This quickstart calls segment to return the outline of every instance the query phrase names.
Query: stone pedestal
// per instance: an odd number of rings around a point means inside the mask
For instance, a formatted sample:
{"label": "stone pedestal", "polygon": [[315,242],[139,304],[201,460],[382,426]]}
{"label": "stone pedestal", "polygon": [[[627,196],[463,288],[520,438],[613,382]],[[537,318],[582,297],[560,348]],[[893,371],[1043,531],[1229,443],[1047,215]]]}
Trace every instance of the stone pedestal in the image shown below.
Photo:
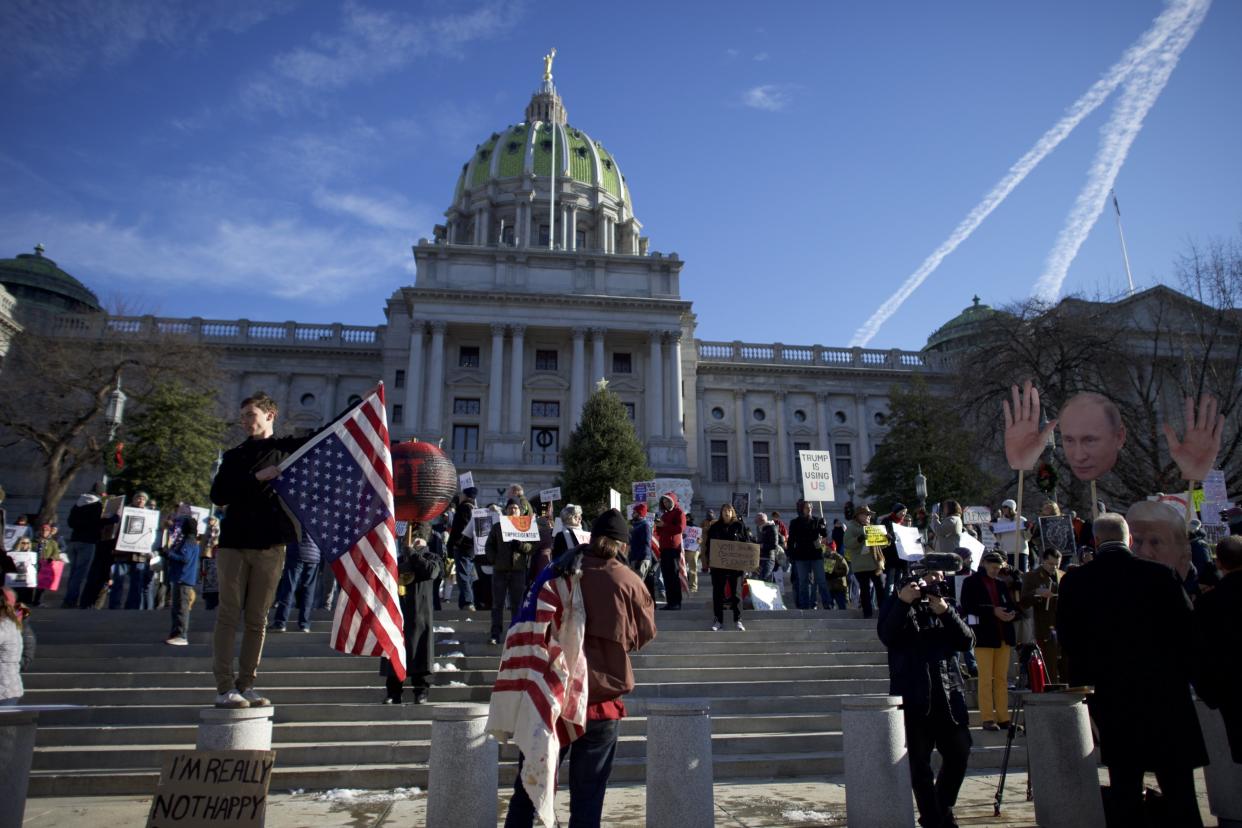
{"label": "stone pedestal", "polygon": [[481,704],[445,704],[432,707],[432,738],[429,763],[427,826],[453,826],[457,828],[494,828],[497,822],[498,744],[485,731],[489,707]]}
{"label": "stone pedestal", "polygon": [[915,821],[909,764],[900,696],[862,695],[843,699],[843,731],[847,820],[849,825],[873,828],[911,828]]}
{"label": "stone pedestal", "polygon": [[239,750],[271,750],[273,706],[237,709],[212,707],[201,709],[196,749],[206,751]]}
{"label": "stone pedestal", "polygon": [[710,707],[707,699],[653,699],[647,702],[646,805],[646,825],[650,828],[714,828],[713,761],[712,757]]}
{"label": "stone pedestal", "polygon": [[23,820],[37,726],[38,712],[12,707],[0,707],[0,804],[0,828],[20,828]]}
{"label": "stone pedestal", "polygon": [[1242,828],[1242,765],[1233,762],[1231,753],[1220,711],[1210,709],[1201,701],[1196,701],[1197,713],[1209,755],[1210,763],[1204,770],[1207,788],[1210,812],[1218,819],[1221,828]]}
{"label": "stone pedestal", "polygon": [[1060,828],[1103,828],[1105,820],[1098,776],[1098,769],[1084,693],[1060,692],[1027,695],[1025,699],[1026,740],[1030,764],[1029,768],[1037,825]]}

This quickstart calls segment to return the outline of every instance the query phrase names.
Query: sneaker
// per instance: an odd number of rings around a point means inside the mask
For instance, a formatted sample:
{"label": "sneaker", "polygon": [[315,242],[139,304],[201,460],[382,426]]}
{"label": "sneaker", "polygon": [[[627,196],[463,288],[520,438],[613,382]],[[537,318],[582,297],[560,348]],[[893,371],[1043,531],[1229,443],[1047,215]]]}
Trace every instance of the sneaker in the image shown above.
{"label": "sneaker", "polygon": [[265,707],[271,705],[271,701],[252,688],[250,688],[241,693],[242,698],[247,702],[250,707]]}
{"label": "sneaker", "polygon": [[216,696],[215,706],[219,708],[225,708],[242,709],[250,707],[249,701],[239,692],[235,689],[231,689],[226,692]]}
{"label": "sneaker", "polygon": [[462,609],[469,612],[472,612],[476,610],[475,604],[466,604]]}
{"label": "sneaker", "polygon": [[272,624],[267,628],[268,632],[275,633],[282,633],[286,632],[286,628],[284,625],[280,625]]}
{"label": "sneaker", "polygon": [[982,730],[987,731],[995,732],[1000,730],[1000,727],[994,721],[986,720],[981,723]]}
{"label": "sneaker", "polygon": [[489,641],[490,646],[491,645],[499,645],[499,641],[497,637],[492,637]]}
{"label": "sneaker", "polygon": [[427,689],[416,689],[414,696],[414,704],[419,705],[428,702],[429,692]]}
{"label": "sneaker", "polygon": [[309,626],[305,626],[299,628],[301,632],[306,633],[311,633],[313,629]]}
{"label": "sneaker", "polygon": [[390,696],[384,698],[382,704],[387,705],[400,705],[401,703],[400,698],[394,698]]}
{"label": "sneaker", "polygon": [[745,631],[746,629],[742,622],[740,620],[734,623],[738,631]]}
{"label": "sneaker", "polygon": [[712,624],[712,631],[719,631],[722,629],[722,625],[719,621]]}
{"label": "sneaker", "polygon": [[178,636],[169,638],[164,642],[168,645],[179,646],[187,646],[189,642],[185,637]]}

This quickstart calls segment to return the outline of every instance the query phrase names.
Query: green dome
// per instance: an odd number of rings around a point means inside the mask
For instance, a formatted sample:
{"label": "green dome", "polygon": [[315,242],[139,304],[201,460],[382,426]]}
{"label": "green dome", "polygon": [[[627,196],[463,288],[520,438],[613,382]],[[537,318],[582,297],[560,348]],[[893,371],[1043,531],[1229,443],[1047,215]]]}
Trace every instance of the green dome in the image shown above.
{"label": "green dome", "polygon": [[980,325],[995,316],[999,312],[985,304],[981,304],[979,296],[974,296],[971,305],[966,308],[957,316],[947,322],[930,335],[924,350],[951,350],[953,342],[963,337],[975,334]]}
{"label": "green dome", "polygon": [[18,302],[19,314],[24,306],[59,312],[81,313],[98,312],[102,310],[96,295],[75,278],[57,266],[55,262],[43,255],[43,245],[36,245],[34,254],[20,254],[11,259],[0,259],[0,282]]}

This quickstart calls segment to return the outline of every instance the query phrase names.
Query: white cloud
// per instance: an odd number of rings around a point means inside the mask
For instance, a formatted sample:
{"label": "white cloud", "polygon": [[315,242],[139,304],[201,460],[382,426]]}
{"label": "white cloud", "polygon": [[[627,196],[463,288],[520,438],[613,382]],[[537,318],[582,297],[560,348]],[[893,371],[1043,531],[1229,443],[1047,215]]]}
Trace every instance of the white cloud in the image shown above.
{"label": "white cloud", "polygon": [[727,48],[725,51],[726,56],[730,58],[734,58],[738,57],[740,53],[738,49],[734,48]]}
{"label": "white cloud", "polygon": [[767,84],[755,86],[745,91],[742,96],[742,102],[746,107],[767,111],[780,111],[786,108],[792,101],[792,88],[787,85]]}
{"label": "white cloud", "polygon": [[764,62],[768,60],[770,56],[767,52],[757,52],[753,57],[754,62]]}
{"label": "white cloud", "polygon": [[371,195],[354,192],[335,192],[320,188],[313,196],[315,206],[332,213],[348,216],[375,228],[403,233],[412,233],[417,226],[429,227],[426,218],[403,197],[398,195]]}

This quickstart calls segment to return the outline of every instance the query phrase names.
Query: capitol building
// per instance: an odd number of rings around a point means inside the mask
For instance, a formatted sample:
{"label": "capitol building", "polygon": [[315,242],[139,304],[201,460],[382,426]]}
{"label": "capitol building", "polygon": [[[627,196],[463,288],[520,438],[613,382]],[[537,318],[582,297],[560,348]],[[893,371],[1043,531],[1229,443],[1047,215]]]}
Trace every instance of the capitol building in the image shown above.
{"label": "capitol building", "polygon": [[[601,379],[622,399],[657,476],[691,479],[696,512],[725,502],[733,492],[748,492],[766,508],[791,509],[800,492],[798,450],[830,450],[838,488],[828,513],[839,513],[851,479],[861,491],[864,467],[885,435],[888,389],[919,374],[942,379],[939,352],[974,318],[991,310],[977,303],[936,332],[922,352],[776,343],[720,342],[697,340],[693,302],[681,293],[682,258],[650,249],[619,159],[594,137],[572,125],[548,72],[519,122],[486,135],[460,169],[442,225],[415,246],[416,281],[387,297],[382,326],[187,318],[121,317],[104,314],[93,291],[55,265],[42,249],[0,261],[0,344],[20,328],[24,307],[42,312],[56,336],[141,340],[178,335],[209,349],[225,379],[219,394],[222,415],[233,421],[239,400],[262,389],[279,402],[278,432],[316,428],[383,379],[392,439],[441,442],[461,471],[472,471],[486,502],[494,490],[519,480],[530,491],[554,484],[561,454],[588,394]],[[11,510],[35,511],[42,485],[41,470],[7,452],[0,469]],[[98,472],[71,485],[71,497],[97,479]]]}

